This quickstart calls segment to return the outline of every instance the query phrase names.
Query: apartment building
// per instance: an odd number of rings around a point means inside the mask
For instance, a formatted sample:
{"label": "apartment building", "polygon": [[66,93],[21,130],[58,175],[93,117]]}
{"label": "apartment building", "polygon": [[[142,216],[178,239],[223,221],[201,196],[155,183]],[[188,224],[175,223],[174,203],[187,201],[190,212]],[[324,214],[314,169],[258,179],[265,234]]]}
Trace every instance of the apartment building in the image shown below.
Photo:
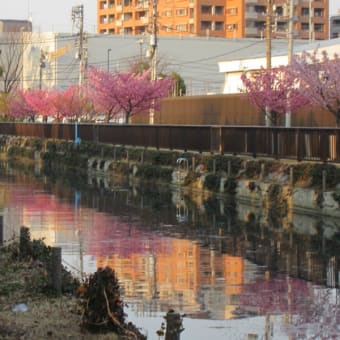
{"label": "apartment building", "polygon": [[338,15],[334,16],[333,15],[330,19],[330,39],[339,38],[340,36],[340,9]]}
{"label": "apartment building", "polygon": [[[152,32],[156,22],[157,34],[161,36],[200,36],[228,38],[239,38],[243,37],[254,38],[260,38],[266,36],[266,23],[271,22],[271,32],[273,38],[287,38],[289,30],[289,22],[293,20],[293,34],[295,39],[323,40],[329,37],[329,0],[97,0],[97,14],[98,34],[116,34],[121,35],[125,34],[138,35]],[[290,14],[290,1],[292,1],[293,13]]]}

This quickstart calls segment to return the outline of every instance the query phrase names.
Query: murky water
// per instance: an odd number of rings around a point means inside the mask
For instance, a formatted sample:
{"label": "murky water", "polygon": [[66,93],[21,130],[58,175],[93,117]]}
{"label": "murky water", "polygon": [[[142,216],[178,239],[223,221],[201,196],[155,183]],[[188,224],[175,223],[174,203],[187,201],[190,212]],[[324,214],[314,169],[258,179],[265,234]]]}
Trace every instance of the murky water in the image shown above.
{"label": "murky water", "polygon": [[127,182],[114,183],[111,179],[88,178],[86,187],[75,178],[64,184],[56,177],[51,181],[41,176],[23,175],[2,164],[0,182],[0,208],[3,228],[0,241],[5,241],[18,234],[21,225],[30,227],[32,238],[44,238],[47,244],[61,246],[64,263],[77,275],[94,272],[98,267],[109,266],[115,269],[123,291],[123,299],[129,306],[126,310],[129,319],[148,334],[148,339],[159,339],[156,333],[170,307],[184,315],[181,340],[232,339],[339,339],[340,329],[340,302],[339,287],[340,265],[340,222],[331,219],[306,216],[289,216],[281,221],[259,208],[235,204],[232,198],[221,200],[206,198],[199,194],[192,198],[180,191],[171,191],[166,188],[147,186],[139,187]]}

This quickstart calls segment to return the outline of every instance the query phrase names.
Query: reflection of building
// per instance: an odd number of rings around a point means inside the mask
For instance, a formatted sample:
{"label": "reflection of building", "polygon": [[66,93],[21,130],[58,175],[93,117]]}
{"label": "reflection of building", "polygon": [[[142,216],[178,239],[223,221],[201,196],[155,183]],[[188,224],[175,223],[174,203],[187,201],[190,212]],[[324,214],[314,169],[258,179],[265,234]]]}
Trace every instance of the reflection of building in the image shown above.
{"label": "reflection of building", "polygon": [[126,297],[131,298],[138,296],[148,300],[158,297],[162,302],[170,305],[177,306],[186,312],[194,314],[203,309],[211,311],[218,318],[230,318],[232,312],[237,304],[243,281],[243,259],[239,257],[218,254],[215,250],[203,247],[196,243],[189,240],[164,239],[158,246],[157,254],[132,253],[126,257],[115,255],[106,258],[98,257],[98,267],[109,266],[115,270],[124,289]]}
{"label": "reflection of building", "polygon": [[[213,0],[208,2],[200,0],[157,0],[157,20],[158,36],[199,36],[233,38],[249,37],[258,38],[265,36],[268,0]],[[105,34],[117,34],[138,35],[151,32],[152,28],[154,1],[138,0],[98,0],[97,20],[98,24],[98,33]],[[309,39],[311,31],[314,39],[328,39],[328,0],[319,1],[307,0],[294,0],[294,31],[297,39]],[[271,12],[272,33],[273,37],[282,38],[287,36],[290,17],[289,12],[289,1],[273,0]]]}

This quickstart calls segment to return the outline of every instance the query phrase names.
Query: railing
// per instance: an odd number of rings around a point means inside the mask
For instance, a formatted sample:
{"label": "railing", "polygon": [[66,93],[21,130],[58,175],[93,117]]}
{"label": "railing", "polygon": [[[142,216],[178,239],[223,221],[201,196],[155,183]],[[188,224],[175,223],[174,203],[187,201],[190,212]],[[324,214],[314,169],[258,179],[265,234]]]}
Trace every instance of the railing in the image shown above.
{"label": "railing", "polygon": [[[289,159],[340,163],[340,128],[293,128],[275,127],[247,126],[167,125],[137,125],[89,124],[77,124],[77,136],[83,141],[150,148],[203,152],[248,155],[254,157],[269,157],[277,159]],[[38,137],[46,139],[52,139],[75,140],[75,124],[10,123],[0,123],[0,134],[8,135]]]}

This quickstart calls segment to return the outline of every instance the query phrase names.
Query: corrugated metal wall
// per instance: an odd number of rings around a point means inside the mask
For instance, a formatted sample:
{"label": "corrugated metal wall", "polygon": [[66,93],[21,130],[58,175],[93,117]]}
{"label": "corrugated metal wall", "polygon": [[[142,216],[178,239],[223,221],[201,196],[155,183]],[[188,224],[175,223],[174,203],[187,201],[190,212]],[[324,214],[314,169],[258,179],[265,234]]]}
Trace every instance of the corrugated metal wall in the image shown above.
{"label": "corrugated metal wall", "polygon": [[[243,125],[254,126],[265,125],[264,117],[263,113],[247,100],[245,96],[237,94],[235,95],[215,95],[174,97],[163,99],[161,105],[161,110],[155,114],[154,124],[160,124],[203,125]],[[291,127],[336,127],[335,117],[329,111],[308,106],[296,113],[293,113],[291,117]],[[133,117],[132,123],[149,123],[148,114]],[[278,125],[284,126],[284,117],[282,116]]]}

